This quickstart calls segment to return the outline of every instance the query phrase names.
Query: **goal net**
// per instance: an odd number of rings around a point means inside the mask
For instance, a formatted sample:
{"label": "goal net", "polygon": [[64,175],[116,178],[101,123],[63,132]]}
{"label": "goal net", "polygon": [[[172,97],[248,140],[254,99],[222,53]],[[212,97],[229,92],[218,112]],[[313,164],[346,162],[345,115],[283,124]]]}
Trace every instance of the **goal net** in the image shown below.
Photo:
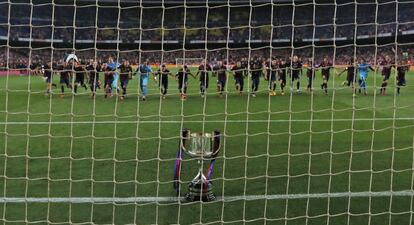
{"label": "goal net", "polygon": [[192,67],[197,67],[202,64],[202,62],[203,58],[176,58],[175,61],[175,66],[178,67],[179,67],[186,64],[186,65],[190,65]]}
{"label": "goal net", "polygon": [[411,66],[414,54],[414,0],[272,1],[268,0],[210,1],[133,0],[73,0],[10,0],[0,2],[0,222],[6,224],[327,224],[333,225],[346,224],[413,224],[414,148],[414,78]]}

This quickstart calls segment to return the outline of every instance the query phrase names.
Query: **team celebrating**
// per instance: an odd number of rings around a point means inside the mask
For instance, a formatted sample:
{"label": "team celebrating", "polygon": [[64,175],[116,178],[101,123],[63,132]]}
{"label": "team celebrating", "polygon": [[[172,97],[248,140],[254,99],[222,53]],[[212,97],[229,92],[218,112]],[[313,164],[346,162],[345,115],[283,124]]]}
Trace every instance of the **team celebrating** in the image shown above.
{"label": "team celebrating", "polygon": [[[103,88],[105,98],[112,97],[115,91],[120,100],[126,99],[129,81],[135,76],[139,76],[139,85],[141,100],[146,101],[148,93],[148,84],[151,77],[158,83],[159,92],[162,99],[166,98],[169,86],[169,76],[176,80],[181,100],[187,99],[187,93],[189,76],[199,80],[200,96],[204,98],[209,87],[210,76],[217,78],[217,93],[220,97],[224,95],[229,76],[234,79],[236,90],[241,97],[244,93],[245,79],[250,79],[251,86],[249,92],[252,97],[256,97],[262,76],[266,82],[270,96],[277,96],[277,86],[279,86],[281,95],[285,95],[285,89],[288,84],[292,93],[296,87],[296,94],[301,93],[300,81],[303,71],[306,71],[307,85],[306,91],[314,92],[313,82],[316,78],[316,71],[320,71],[322,81],[321,88],[324,93],[328,95],[328,83],[334,66],[328,57],[324,57],[321,63],[316,64],[311,58],[303,62],[296,54],[288,60],[275,58],[264,59],[255,56],[248,60],[244,58],[230,65],[226,61],[221,60],[210,63],[206,60],[202,60],[195,74],[191,72],[189,66],[184,63],[174,75],[165,64],[161,64],[157,70],[153,70],[150,62],[146,60],[134,69],[126,59],[121,63],[115,62],[111,56],[104,62],[99,63],[95,60],[90,60],[86,65],[82,65],[76,55],[71,54],[57,66],[50,63],[42,65],[42,70],[47,86],[46,94],[50,94],[53,86],[58,86],[52,82],[53,75],[60,75],[60,96],[65,97],[65,89],[70,89],[73,95],[77,95],[79,86],[90,90],[92,98],[96,97],[97,90]],[[410,67],[407,61],[400,61],[397,65],[388,55],[381,59],[378,66],[372,65],[361,58],[357,63],[351,58],[348,64],[338,75],[347,74],[343,86],[351,87],[354,91],[353,96],[357,93],[367,95],[367,82],[369,71],[380,71],[383,77],[383,82],[380,89],[380,94],[384,96],[394,67],[396,72],[395,83],[398,96],[402,87],[406,85],[405,76]],[[100,79],[100,74],[103,74],[103,84]]]}

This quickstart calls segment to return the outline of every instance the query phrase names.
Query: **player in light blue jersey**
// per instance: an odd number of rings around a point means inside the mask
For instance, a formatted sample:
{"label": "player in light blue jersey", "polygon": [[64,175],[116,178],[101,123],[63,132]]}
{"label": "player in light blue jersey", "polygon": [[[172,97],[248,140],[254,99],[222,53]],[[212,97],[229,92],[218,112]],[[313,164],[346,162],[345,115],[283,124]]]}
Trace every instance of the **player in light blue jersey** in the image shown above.
{"label": "player in light blue jersey", "polygon": [[363,59],[361,59],[359,64],[358,64],[359,82],[359,92],[360,94],[362,89],[364,91],[364,95],[367,95],[366,85],[366,81],[368,76],[369,70],[375,71],[374,70],[369,63],[365,63],[367,62]]}
{"label": "player in light blue jersey", "polygon": [[120,63],[113,61],[115,60],[111,57],[108,58],[107,66],[109,70],[114,71],[113,75],[114,77],[114,78],[111,85],[111,90],[114,89],[118,91],[116,92],[119,92],[118,85],[118,78],[119,76],[117,72],[116,71],[121,65]]}
{"label": "player in light blue jersey", "polygon": [[151,65],[150,67],[149,61],[145,61],[144,63],[140,65],[137,69],[137,72],[140,76],[140,87],[142,95],[142,100],[144,101],[146,100],[147,92],[147,88],[149,77],[152,72]]}

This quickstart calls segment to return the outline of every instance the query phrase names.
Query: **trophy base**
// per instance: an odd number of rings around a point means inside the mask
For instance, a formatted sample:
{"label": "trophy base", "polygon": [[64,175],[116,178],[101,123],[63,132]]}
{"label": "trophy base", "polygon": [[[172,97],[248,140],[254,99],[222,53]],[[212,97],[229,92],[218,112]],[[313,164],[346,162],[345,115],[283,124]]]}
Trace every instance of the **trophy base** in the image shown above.
{"label": "trophy base", "polygon": [[212,191],[213,187],[211,182],[206,179],[204,175],[200,172],[199,173],[188,185],[188,191],[185,195],[185,199],[188,201],[201,201],[207,202],[213,201],[217,198],[216,197]]}

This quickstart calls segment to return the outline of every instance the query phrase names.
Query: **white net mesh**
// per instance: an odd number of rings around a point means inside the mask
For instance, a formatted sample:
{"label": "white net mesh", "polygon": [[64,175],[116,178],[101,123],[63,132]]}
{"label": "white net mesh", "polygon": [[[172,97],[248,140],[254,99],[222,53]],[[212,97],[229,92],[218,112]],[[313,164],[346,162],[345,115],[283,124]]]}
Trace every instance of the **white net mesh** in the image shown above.
{"label": "white net mesh", "polygon": [[[414,2],[409,0],[338,1],[210,1],[48,0],[0,0],[0,147],[1,223],[100,224],[376,224],[412,224],[413,209],[414,161],[413,74],[410,70],[414,50]],[[202,160],[180,151],[181,131],[186,128],[194,132],[210,133],[220,131],[220,151],[215,160]],[[197,187],[189,185],[200,169],[209,182],[200,189],[216,195],[212,202],[188,201],[186,193],[197,193]],[[65,60],[72,53],[80,60]]]}

